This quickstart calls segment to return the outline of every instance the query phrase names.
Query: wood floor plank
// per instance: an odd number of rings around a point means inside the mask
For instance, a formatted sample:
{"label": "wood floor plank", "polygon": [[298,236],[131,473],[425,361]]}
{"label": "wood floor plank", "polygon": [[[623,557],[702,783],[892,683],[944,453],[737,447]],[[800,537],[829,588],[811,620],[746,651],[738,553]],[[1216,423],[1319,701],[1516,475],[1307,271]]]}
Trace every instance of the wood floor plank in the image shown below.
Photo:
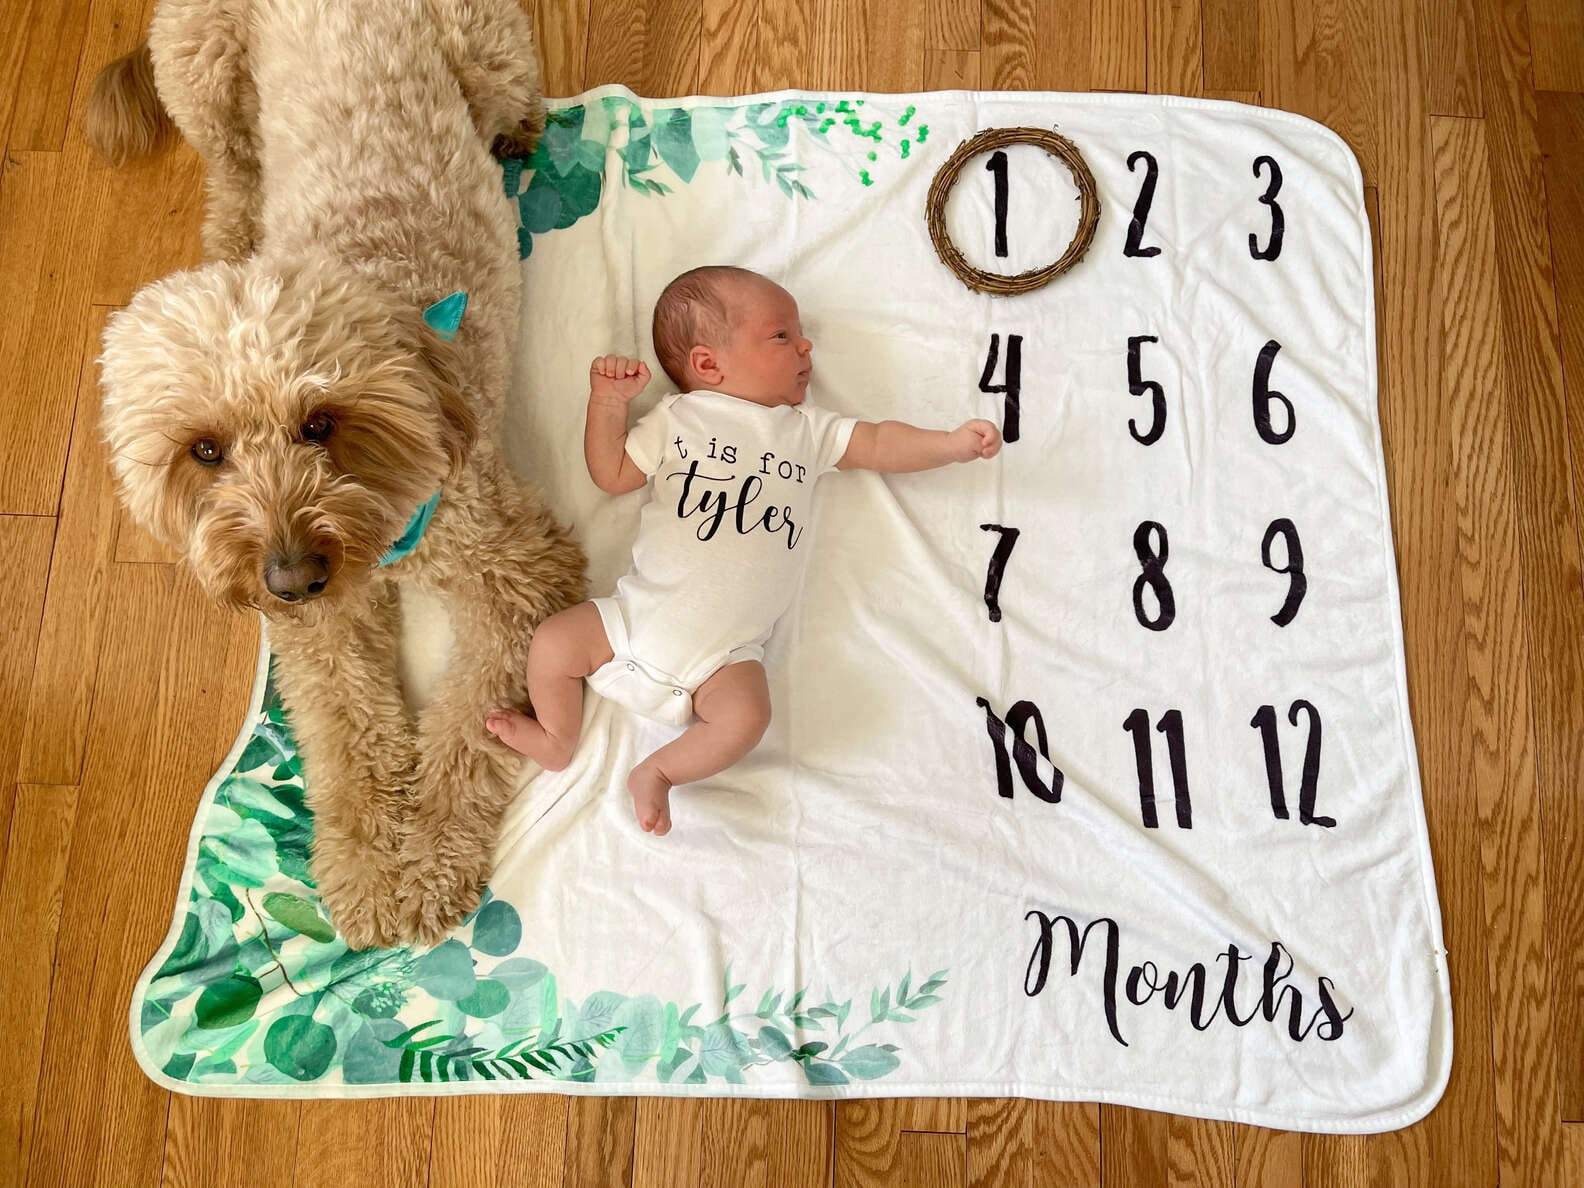
{"label": "wood floor plank", "polygon": [[973,1098],[968,1101],[967,1129],[968,1151],[968,1183],[971,1188],[1043,1188],[1047,1185],[1062,1185],[1071,1188],[1097,1188],[1101,1183],[1101,1150],[1100,1107],[1092,1104],[1020,1099]]}
{"label": "wood floor plank", "polygon": [[10,815],[12,788],[25,742],[27,693],[34,668],[45,603],[47,578],[56,525],[50,517],[0,515],[0,556],[6,557],[11,579],[0,584],[0,622],[8,626],[0,640],[0,847]]}
{"label": "wood floor plank", "polygon": [[[1524,5],[1518,0],[1498,0],[1476,6],[1495,227],[1499,229],[1498,273],[1503,347],[1509,390],[1517,394],[1510,423],[1527,636],[1544,833],[1545,894],[1549,910],[1548,943],[1554,962],[1553,1000],[1558,1051],[1584,1052],[1584,883],[1576,877],[1577,839],[1584,831],[1584,801],[1577,773],[1584,770],[1584,599],[1580,598],[1579,509],[1574,505],[1571,475],[1584,460],[1571,457],[1536,102],[1530,86],[1530,42]],[[1557,1062],[1559,1107],[1563,1118],[1584,1118],[1584,1060],[1570,1059]],[[1527,1095],[1537,1087],[1514,1085],[1513,1090]]]}
{"label": "wood floor plank", "polygon": [[568,1109],[563,1183],[568,1188],[633,1188],[636,1124],[638,1098],[575,1095],[568,1098]]}
{"label": "wood floor plank", "polygon": [[847,91],[860,89],[865,84],[864,65],[868,36],[866,13],[867,0],[817,0],[811,5],[810,48],[805,69],[809,85],[817,89]]}
{"label": "wood floor plank", "polygon": [[1261,62],[1261,15],[1258,0],[1202,0],[1202,32],[1205,87],[1221,90],[1252,91],[1261,89],[1264,71]]}
{"label": "wood floor plank", "polygon": [[1474,0],[1439,0],[1425,5],[1423,22],[1427,73],[1427,111],[1432,115],[1479,117],[1483,112],[1480,73],[1475,41]]}
{"label": "wood floor plank", "polygon": [[1172,1117],[1167,1130],[1167,1183],[1170,1188],[1188,1188],[1199,1185],[1236,1183],[1240,1135],[1246,1128],[1230,1123],[1196,1118]]}
{"label": "wood floor plank", "polygon": [[1089,87],[1098,90],[1144,92],[1146,88],[1146,40],[1147,0],[1099,0],[1091,8]]}
{"label": "wood floor plank", "polygon": [[756,38],[753,48],[753,91],[767,91],[785,89],[796,86],[819,87],[808,65],[808,57],[813,42],[814,6],[770,3],[761,5]]}
{"label": "wood floor plank", "polygon": [[750,93],[755,90],[754,71],[761,6],[758,0],[704,0],[700,7],[700,66],[699,87],[700,93],[722,95]]}
{"label": "wood floor plank", "polygon": [[[22,378],[16,397],[0,403],[0,509],[55,514],[81,367],[78,345],[89,312],[96,253],[85,246],[97,240],[108,212],[105,187],[110,168],[92,155],[81,135],[82,116],[89,89],[86,84],[73,90],[62,149],[57,153],[14,153],[5,158],[5,173],[15,182],[13,171],[48,157],[54,186],[46,195],[27,187],[35,201],[17,211],[11,226],[0,212],[0,246],[15,236],[38,244],[40,249],[20,275],[0,266],[0,275],[12,275],[21,290],[5,285],[8,317],[0,335],[0,373]],[[147,0],[95,0],[88,12],[78,63],[78,76],[89,81],[103,64],[131,50],[143,36],[148,14]],[[6,180],[0,180],[0,211],[8,205]]]}
{"label": "wood floor plank", "polygon": [[652,97],[686,96],[698,91],[700,52],[700,20],[698,7],[690,0],[592,0],[589,14],[588,49],[584,81],[587,88],[611,82],[623,83],[641,95]]}
{"label": "wood floor plank", "polygon": [[1235,1182],[1238,1188],[1304,1188],[1303,1145],[1300,1134],[1257,1127],[1240,1127],[1237,1139]]}
{"label": "wood floor plank", "polygon": [[242,716],[252,672],[230,642],[249,629],[238,617],[214,607],[194,585],[163,566],[129,566],[115,576],[95,696],[103,708],[92,720],[64,893],[55,983],[50,1000],[29,1184],[92,1183],[153,1183],[161,1172],[169,1095],[146,1078],[134,1062],[127,1036],[127,1007],[134,981],[168,930],[196,804],[212,771],[215,752],[232,740]]}
{"label": "wood floor plank", "polygon": [[1533,84],[1536,90],[1549,91],[1584,92],[1584,7],[1575,0],[1528,0],[1528,13],[1533,35]]}
{"label": "wood floor plank", "polygon": [[8,141],[10,151],[60,151],[64,144],[68,114],[79,73],[79,62],[84,42],[90,6],[80,0],[30,0],[27,22]]}
{"label": "wood floor plank", "polygon": [[[123,505],[117,503],[114,512],[112,557],[117,564],[175,564],[181,559],[173,550],[155,540],[147,531],[133,521]],[[79,401],[84,399],[80,393]]]}
{"label": "wood floor plank", "polygon": [[[1461,590],[1457,574],[1457,524],[1455,503],[1445,481],[1451,454],[1450,430],[1440,412],[1441,312],[1435,291],[1436,263],[1435,202],[1426,124],[1423,49],[1418,7],[1409,0],[1396,0],[1373,9],[1362,37],[1368,52],[1360,54],[1369,75],[1373,132],[1381,169],[1373,238],[1378,255],[1377,308],[1382,423],[1403,610],[1410,697],[1433,852],[1445,916],[1458,1036],[1483,1015],[1485,976],[1482,930],[1468,915],[1481,909],[1477,832],[1468,827],[1468,806],[1474,793],[1463,760],[1465,713]],[[1457,1169],[1477,1183],[1495,1182],[1489,1128],[1489,1053],[1477,1042],[1459,1050],[1457,1073],[1440,1106],[1421,1127],[1433,1165]],[[1302,1141],[1308,1183],[1369,1183],[1391,1152],[1366,1136],[1305,1136]]]}
{"label": "wood floor plank", "polygon": [[279,1101],[195,1097],[177,1094],[171,1098],[160,1188],[270,1188],[291,1183],[297,1158],[300,1101]]}
{"label": "wood floor plank", "polygon": [[980,88],[981,66],[981,53],[945,50],[926,51],[923,88],[927,90],[975,90]]}
{"label": "wood floor plank", "polygon": [[[702,1128],[703,1148],[707,1168],[724,1169],[728,1154],[741,1142],[753,1155],[750,1165],[755,1173],[762,1168],[762,1176],[751,1175],[740,1183],[746,1188],[824,1188],[833,1181],[832,1155],[835,1131],[835,1105],[816,1101],[785,1102],[750,1099],[712,1101],[704,1116]],[[720,1169],[708,1175],[702,1188],[737,1188]]]}
{"label": "wood floor plank", "polygon": [[300,1105],[292,1188],[341,1188],[353,1184],[379,1185],[383,1188],[421,1188],[429,1183],[437,1099],[408,1097],[359,1100],[302,1101]]}
{"label": "wood floor plank", "polygon": [[533,1093],[494,1097],[468,1095],[437,1100],[428,1179],[428,1188],[489,1188],[508,1183],[517,1188],[561,1188],[567,1130],[567,1095]]}
{"label": "wood floor plank", "polygon": [[928,50],[978,51],[981,44],[981,0],[929,0],[925,45]]}
{"label": "wood floor plank", "polygon": [[0,370],[14,387],[0,406],[0,513],[56,514],[79,372],[81,328],[87,311],[85,254],[73,240],[95,224],[94,190],[61,154],[50,152],[9,152],[0,164],[0,295],[7,313],[0,330]]}
{"label": "wood floor plank", "polygon": [[203,205],[203,166],[196,152],[184,142],[175,142],[156,154],[101,173],[103,189],[103,210],[94,247],[89,300],[96,305],[122,306],[129,302],[138,288],[175,270],[199,264],[203,257],[200,235]]}
{"label": "wood floor plank", "polygon": [[1457,477],[1469,684],[1470,755],[1481,822],[1486,919],[1492,957],[1489,970],[1502,1178],[1508,1182],[1537,1182],[1558,1172],[1556,1066],[1550,1003],[1551,978],[1545,937],[1543,857],[1528,649],[1523,630],[1520,542],[1509,434],[1517,401],[1501,359],[1495,259],[1497,253],[1484,125],[1479,122],[1437,118],[1431,122],[1442,233],[1446,360],[1443,383],[1459,447]]}
{"label": "wood floor plank", "polygon": [[27,692],[17,703],[27,708],[17,773],[19,779],[38,783],[75,784],[80,778],[102,641],[102,625],[114,592],[109,588],[117,504],[105,449],[100,436],[96,369],[92,364],[109,309],[92,310],[79,347],[83,361],[62,498],[56,546],[49,561],[49,579],[37,651]]}
{"label": "wood floor plank", "polygon": [[1170,1130],[1173,1120],[1170,1114],[1102,1104],[1099,1108],[1101,1171],[1101,1183],[1107,1185],[1124,1184],[1150,1188],[1165,1188],[1169,1181],[1170,1170],[1168,1160]]}
{"label": "wood floor plank", "polygon": [[1093,86],[1093,34],[1096,12],[1086,0],[1041,0],[1037,6],[1035,23],[1037,46],[1035,77],[1037,87],[1044,90],[1086,92]]}
{"label": "wood floor plank", "polygon": [[830,1102],[749,1099],[697,1099],[648,1097],[639,1099],[632,1188],[822,1188],[830,1183],[830,1155],[834,1120]]}
{"label": "wood floor plank", "polygon": [[572,96],[585,89],[585,70],[591,0],[524,0],[524,7],[531,11],[544,74],[545,95],[552,97]]}
{"label": "wood floor plank", "polygon": [[[1397,183],[1390,169],[1386,179],[1407,196],[1429,193],[1424,205],[1416,199],[1384,221],[1377,192],[1367,188],[1377,267],[1376,287],[1383,421],[1403,605],[1411,704],[1451,982],[1456,1052],[1449,1084],[1439,1106],[1415,1128],[1424,1133],[1432,1164],[1479,1184],[1495,1183],[1494,1072],[1491,1056],[1484,901],[1478,821],[1467,809],[1476,794],[1463,754],[1469,731],[1465,691],[1469,680],[1462,636],[1463,606],[1458,567],[1458,529],[1455,499],[1447,483],[1455,447],[1447,419],[1440,414],[1441,318],[1438,310],[1428,328],[1412,332],[1430,334],[1434,357],[1423,355],[1417,338],[1404,336],[1396,324],[1409,312],[1396,294],[1403,284],[1397,270],[1406,267],[1425,279],[1427,294],[1439,302],[1433,280],[1437,265],[1418,229],[1427,221],[1436,240],[1433,179],[1414,176],[1412,186]],[[1410,377],[1435,384],[1435,393],[1424,397],[1399,385]],[[1427,141],[1413,141],[1415,156],[1429,172]],[[1394,363],[1399,352],[1408,356],[1408,375]],[[1389,277],[1381,261],[1384,254],[1392,263]]]}
{"label": "wood floor plank", "polygon": [[[1584,172],[1578,165],[1584,158],[1584,94],[1547,92],[1537,94],[1538,133],[1544,159],[1543,177],[1548,204],[1548,230],[1551,243],[1566,401],[1568,449],[1571,465],[1574,526],[1584,535]],[[1563,1003],[1563,1034],[1576,1035],[1575,1025],[1565,1020],[1572,1007]],[[1568,961],[1556,965],[1560,986],[1567,986]],[[1569,1121],[1584,1121],[1584,1111],[1575,1112],[1570,1103],[1565,1114]],[[1576,996],[1584,993],[1584,983],[1575,977]],[[1552,903],[1551,914],[1567,909],[1565,904]],[[1564,1092],[1569,1094],[1568,1079],[1564,1077]]]}
{"label": "wood floor plank", "polygon": [[1202,19],[1199,0],[1148,0],[1148,22],[1146,84],[1151,93],[1199,96],[1205,94],[1203,63]]}
{"label": "wood floor plank", "polygon": [[[7,139],[17,98],[21,72],[28,40],[27,31],[33,12],[33,0],[16,0],[0,7],[0,161],[8,146]],[[84,0],[78,0],[86,8]]]}
{"label": "wood floor plank", "polygon": [[983,0],[983,47],[981,51],[982,86],[991,90],[1027,90],[1037,88],[1036,61],[1035,0]]}
{"label": "wood floor plank", "polygon": [[[890,1185],[915,1185],[919,1188],[966,1188],[966,1139],[958,1134],[904,1132],[900,1137],[894,1162],[884,1179],[875,1182]],[[862,1184],[872,1182],[861,1180],[845,1180],[838,1174],[837,1184]]]}
{"label": "wood floor plank", "polygon": [[[1367,13],[1374,11],[1373,0],[1318,0],[1313,4],[1294,4],[1287,0],[1261,0],[1259,19],[1262,75],[1259,85],[1265,102],[1272,107],[1298,112],[1324,123],[1343,137],[1358,158],[1367,185],[1375,182],[1378,167],[1371,53],[1381,48],[1365,38],[1348,35],[1362,26]],[[1418,24],[1413,31],[1416,58],[1422,48]]]}
{"label": "wood floor plank", "polygon": [[[656,1097],[638,1099],[633,1160],[632,1188],[677,1188],[701,1183],[707,1165],[703,1154],[702,1134],[705,1111],[711,1103],[704,1099]],[[725,1156],[725,1174],[741,1178],[746,1174],[743,1160],[733,1151]]]}
{"label": "wood floor plank", "polygon": [[888,0],[865,0],[863,8],[863,55],[852,83],[855,89],[897,93],[913,93],[923,88],[926,24],[918,19],[899,19],[895,4]]}
{"label": "wood floor plank", "polygon": [[870,1188],[877,1185],[916,1184],[923,1188],[955,1186],[966,1184],[966,1136],[961,1132],[926,1131],[911,1123],[922,1122],[931,1125],[955,1124],[960,1116],[963,1132],[967,1127],[967,1100],[960,1100],[942,1111],[920,1099],[881,1099],[846,1100],[836,1104],[835,1161],[835,1184],[840,1188]]}
{"label": "wood floor plank", "polygon": [[78,792],[75,787],[48,787],[23,784],[16,788],[3,875],[0,879],[0,945],[7,957],[0,969],[0,1033],[6,1037],[7,1054],[0,1077],[0,1184],[25,1184],[35,1125],[35,1109],[44,1043],[45,1007],[49,1000],[60,919],[61,898]]}

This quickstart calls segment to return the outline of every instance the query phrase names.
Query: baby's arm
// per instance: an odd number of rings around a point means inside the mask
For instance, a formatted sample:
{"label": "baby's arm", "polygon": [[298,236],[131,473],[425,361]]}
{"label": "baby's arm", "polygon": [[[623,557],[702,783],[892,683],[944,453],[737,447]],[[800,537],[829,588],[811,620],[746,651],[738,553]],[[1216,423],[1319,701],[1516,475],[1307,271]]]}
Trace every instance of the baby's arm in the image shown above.
{"label": "baby's arm", "polygon": [[612,494],[622,494],[641,488],[648,478],[626,452],[628,406],[647,384],[651,374],[642,361],[609,355],[596,358],[590,366],[590,391],[585,430],[585,458],[592,479],[600,489]]}
{"label": "baby's arm", "polygon": [[993,457],[1001,447],[1000,433],[991,422],[974,418],[952,431],[928,430],[898,421],[860,422],[854,427],[846,452],[838,463],[839,469],[867,469],[882,472],[908,472],[932,469],[952,463]]}

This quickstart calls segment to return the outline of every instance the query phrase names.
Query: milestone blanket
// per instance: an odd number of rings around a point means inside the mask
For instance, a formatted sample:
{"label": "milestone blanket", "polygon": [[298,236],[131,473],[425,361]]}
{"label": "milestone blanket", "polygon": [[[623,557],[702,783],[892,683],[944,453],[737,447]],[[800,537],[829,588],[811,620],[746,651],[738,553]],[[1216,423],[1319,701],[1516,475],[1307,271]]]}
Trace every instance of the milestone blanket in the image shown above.
{"label": "milestone blanket", "polygon": [[[644,99],[610,86],[558,104],[536,156],[503,172],[520,214],[526,298],[506,449],[586,543],[593,595],[609,593],[626,566],[645,491],[612,498],[591,483],[581,450],[590,358],[611,351],[654,359],[648,328],[655,298],[670,277],[701,262],[735,262],[766,273],[794,294],[815,353],[811,401],[842,414],[946,429],[980,416],[1002,427],[999,457],[922,473],[831,472],[818,482],[805,583],[766,648],[774,720],[756,751],[728,772],[673,793],[673,832],[657,839],[635,824],[626,773],[676,732],[587,693],[583,744],[565,772],[530,770],[505,823],[489,897],[452,937],[431,950],[347,952],[318,905],[305,860],[312,830],[291,735],[262,655],[251,721],[201,803],[170,936],[135,987],[132,1046],[151,1078],[186,1093],[268,1096],[533,1091],[788,1097],[968,1095],[1101,1101],[1300,1130],[1364,1133],[1408,1125],[1437,1102],[1451,1066],[1451,1001],[1409,712],[1377,401],[1371,254],[1359,169],[1338,136],[1305,118],[1229,103],[1154,96],[954,93]],[[957,144],[984,128],[1056,128],[1082,150],[1099,186],[1100,227],[1084,259],[1043,289],[1010,298],[971,292],[935,255],[924,219],[930,179]],[[1057,259],[1072,237],[1080,205],[1064,164],[1020,145],[967,163],[946,210],[947,231],[974,267],[1012,275]],[[716,531],[750,531],[788,476],[719,442],[693,444],[712,460],[693,510],[728,509]],[[442,609],[408,605],[408,678],[419,701],[448,645]],[[634,420],[670,389],[662,377],[633,406]]]}

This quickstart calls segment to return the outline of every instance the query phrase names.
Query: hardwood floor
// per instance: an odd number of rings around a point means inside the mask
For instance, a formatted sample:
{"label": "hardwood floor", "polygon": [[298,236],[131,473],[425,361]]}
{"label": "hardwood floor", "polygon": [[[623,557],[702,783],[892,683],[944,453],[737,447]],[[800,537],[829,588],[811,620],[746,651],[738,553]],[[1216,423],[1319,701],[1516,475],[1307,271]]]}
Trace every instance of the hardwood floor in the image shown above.
{"label": "hardwood floor", "polygon": [[1300,1135],[1109,1107],[979,1099],[806,1102],[545,1096],[247,1103],[169,1095],[136,1069],[124,1032],[130,986],[166,929],[197,797],[235,735],[253,670],[257,625],[219,611],[116,509],[96,431],[95,345],[106,314],[146,281],[197,260],[202,171],[186,147],[117,172],[95,160],[81,139],[82,104],[97,67],[136,44],[149,18],[149,0],[9,0],[0,11],[0,551],[10,577],[0,584],[0,1030],[0,1185],[410,1184],[939,1186],[1584,1184],[1584,883],[1576,875],[1584,821],[1584,589],[1580,566],[1584,473],[1584,10],[1581,0],[879,0],[537,0],[536,11],[551,94],[617,80],[652,96],[787,88],[1144,90],[1231,98],[1299,111],[1331,125],[1356,149],[1364,171],[1376,252],[1383,427],[1405,610],[1410,689],[1452,972],[1458,1038],[1452,1080],[1440,1107],[1412,1129],[1378,1136]]}

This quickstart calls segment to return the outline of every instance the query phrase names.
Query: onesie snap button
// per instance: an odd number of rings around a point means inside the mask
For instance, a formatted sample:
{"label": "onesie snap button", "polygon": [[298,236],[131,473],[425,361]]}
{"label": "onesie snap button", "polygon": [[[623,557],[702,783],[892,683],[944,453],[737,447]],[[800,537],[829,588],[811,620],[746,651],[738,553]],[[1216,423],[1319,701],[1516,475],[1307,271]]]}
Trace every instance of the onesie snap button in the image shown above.
{"label": "onesie snap button", "polygon": [[626,668],[630,671],[636,671],[635,664],[630,662],[626,664]]}
{"label": "onesie snap button", "polygon": [[673,688],[673,694],[679,696],[683,694],[683,690],[679,688]]}

